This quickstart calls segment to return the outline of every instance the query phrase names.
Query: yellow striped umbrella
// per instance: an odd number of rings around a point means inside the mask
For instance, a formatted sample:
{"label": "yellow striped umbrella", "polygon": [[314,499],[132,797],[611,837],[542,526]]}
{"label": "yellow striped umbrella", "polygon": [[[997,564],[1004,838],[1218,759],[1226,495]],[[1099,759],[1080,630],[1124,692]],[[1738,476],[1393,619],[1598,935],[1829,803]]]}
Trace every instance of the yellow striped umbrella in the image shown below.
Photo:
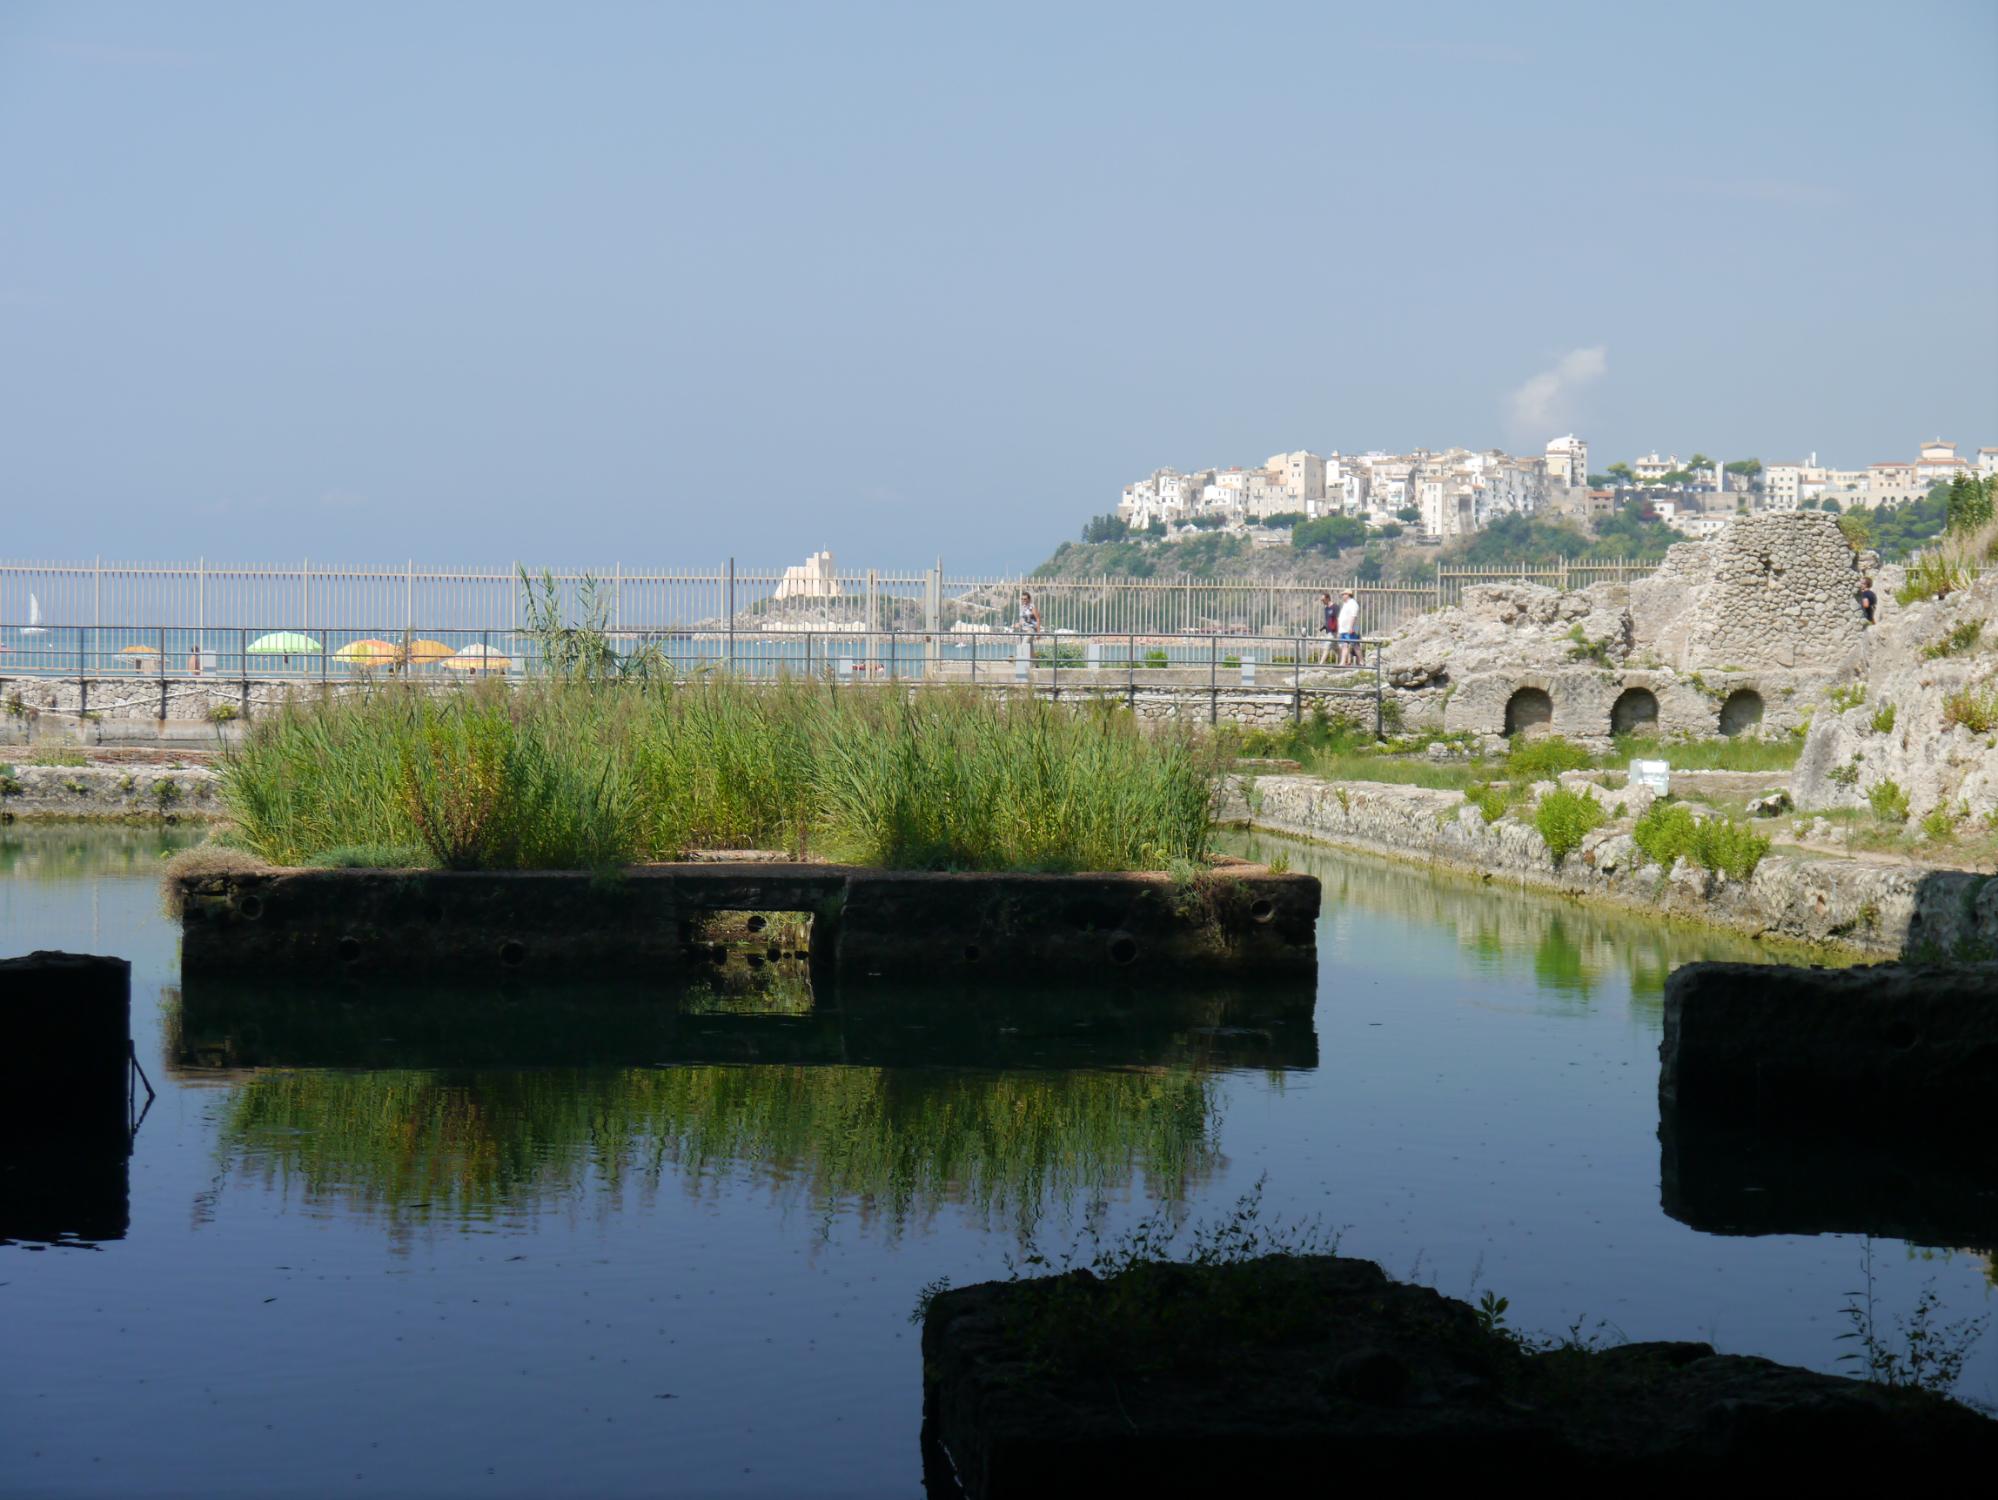
{"label": "yellow striped umbrella", "polygon": [[356,666],[369,667],[393,664],[400,660],[401,653],[393,643],[379,639],[369,638],[351,642],[339,648],[335,653],[335,659]]}
{"label": "yellow striped umbrella", "polygon": [[451,658],[454,654],[453,649],[441,642],[428,639],[415,639],[408,644],[403,653],[406,660],[413,665],[427,665]]}

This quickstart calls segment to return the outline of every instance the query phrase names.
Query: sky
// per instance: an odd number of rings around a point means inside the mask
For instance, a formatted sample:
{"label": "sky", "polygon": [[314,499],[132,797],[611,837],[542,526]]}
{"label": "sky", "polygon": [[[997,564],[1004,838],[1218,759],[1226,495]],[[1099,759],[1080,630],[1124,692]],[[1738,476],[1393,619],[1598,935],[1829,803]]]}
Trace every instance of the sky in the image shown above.
{"label": "sky", "polygon": [[0,558],[291,560],[772,567],[830,547],[844,568],[944,562],[953,573],[1030,566],[1156,466],[1252,465],[1284,449],[1540,446],[1571,429],[1589,439],[1595,467],[1652,450],[1858,464],[1909,456],[1923,437],[1998,445],[1998,4],[1334,5],[541,4],[0,3]]}

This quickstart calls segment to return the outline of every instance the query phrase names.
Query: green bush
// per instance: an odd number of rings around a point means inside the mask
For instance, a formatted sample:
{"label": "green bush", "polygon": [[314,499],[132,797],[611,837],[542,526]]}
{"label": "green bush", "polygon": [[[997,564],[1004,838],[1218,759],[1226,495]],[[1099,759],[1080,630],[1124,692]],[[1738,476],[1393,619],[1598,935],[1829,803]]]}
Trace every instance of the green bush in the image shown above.
{"label": "green bush", "polygon": [[1937,550],[1922,554],[1907,566],[1904,583],[1895,592],[1896,601],[1904,606],[1931,599],[1940,599],[1966,586],[1970,581],[1970,575],[1964,567]]}
{"label": "green bush", "polygon": [[1980,620],[1967,620],[1959,623],[1940,639],[1922,648],[1921,655],[1926,659],[1934,660],[1953,655],[1964,654],[1974,649],[1979,642],[1984,622]]}
{"label": "green bush", "polygon": [[1946,806],[1940,804],[1926,815],[1920,825],[1922,833],[1931,841],[1944,841],[1954,836],[1957,821]]}
{"label": "green bush", "polygon": [[338,847],[320,852],[305,861],[305,867],[335,869],[407,869],[433,866],[436,862],[429,850],[422,846],[413,844],[398,846],[375,845]]}
{"label": "green bush", "polygon": [[1557,867],[1579,847],[1585,835],[1605,822],[1607,814],[1601,804],[1588,793],[1561,788],[1544,795],[1535,810],[1534,823],[1547,845]]}
{"label": "green bush", "polygon": [[1874,732],[1881,734],[1892,733],[1896,720],[1896,710],[1894,705],[1890,703],[1882,706],[1871,718],[1871,726]]}
{"label": "green bush", "polygon": [[1549,735],[1530,738],[1515,738],[1510,742],[1504,772],[1508,780],[1523,783],[1554,780],[1563,772],[1589,767],[1592,757],[1583,748],[1560,736]]}
{"label": "green bush", "polygon": [[1770,847],[1770,841],[1744,824],[1722,818],[1699,819],[1683,803],[1655,802],[1638,822],[1633,833],[1634,841],[1650,860],[1668,870],[1682,856],[1705,868],[1738,880],[1748,880]]}
{"label": "green bush", "polygon": [[1835,713],[1843,714],[1867,702],[1868,685],[1862,682],[1855,684],[1841,684],[1832,688],[1828,695],[1828,699]]}
{"label": "green bush", "polygon": [[1998,728],[1998,684],[1981,690],[1967,686],[1946,696],[1943,703],[1943,720],[1946,727],[1960,725],[1977,734],[1989,733]]}
{"label": "green bush", "polygon": [[1474,783],[1463,790],[1466,801],[1479,810],[1486,824],[1496,823],[1523,798],[1523,792],[1506,783]]}
{"label": "green bush", "polygon": [[1887,822],[1906,822],[1910,813],[1908,793],[1894,780],[1890,778],[1876,783],[1867,793],[1868,800],[1876,817]]}
{"label": "green bush", "polygon": [[233,721],[241,717],[239,709],[236,705],[225,702],[220,702],[211,706],[206,716],[211,723],[221,724]]}

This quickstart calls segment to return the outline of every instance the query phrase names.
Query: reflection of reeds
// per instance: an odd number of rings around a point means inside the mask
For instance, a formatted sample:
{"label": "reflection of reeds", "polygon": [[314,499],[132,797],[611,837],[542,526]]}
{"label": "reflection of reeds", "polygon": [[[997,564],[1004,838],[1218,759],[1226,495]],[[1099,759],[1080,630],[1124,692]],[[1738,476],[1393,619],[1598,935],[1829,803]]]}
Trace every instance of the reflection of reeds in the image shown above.
{"label": "reflection of reeds", "polygon": [[765,1066],[600,1071],[558,1070],[495,1073],[278,1071],[255,1077],[233,1091],[221,1125],[222,1153],[249,1175],[301,1185],[306,1195],[403,1220],[478,1219],[527,1210],[597,1182],[615,1192],[634,1182],[650,1190],[670,1167],[688,1184],[738,1175],[808,1199],[815,1208],[847,1207],[895,1226],[953,1202],[1031,1226],[1047,1206],[1121,1187],[1141,1170],[1152,1193],[1175,1199],[1208,1174],[1217,1160],[1212,1084],[1194,1070],[1000,1074],[900,1072],[876,1068]]}
{"label": "reflection of reeds", "polygon": [[552,683],[439,695],[406,683],[284,711],[260,724],[224,765],[224,796],[245,844],[272,863],[303,864],[329,850],[424,846],[436,863],[463,868],[593,868],[709,848],[814,848],[856,860],[898,867],[1085,869],[1161,868],[1204,854],[1215,759],[1188,733],[1142,733],[1130,716],[952,690],[836,691],[801,681],[756,687],[716,679],[681,685]]}

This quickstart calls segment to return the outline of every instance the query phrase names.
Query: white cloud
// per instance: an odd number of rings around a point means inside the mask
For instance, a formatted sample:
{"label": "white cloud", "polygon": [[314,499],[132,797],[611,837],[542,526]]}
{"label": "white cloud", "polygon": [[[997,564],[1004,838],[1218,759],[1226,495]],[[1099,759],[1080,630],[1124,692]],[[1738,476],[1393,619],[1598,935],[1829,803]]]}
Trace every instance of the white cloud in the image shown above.
{"label": "white cloud", "polygon": [[1533,375],[1509,394],[1510,422],[1515,440],[1543,440],[1570,425],[1576,394],[1607,374],[1606,345],[1574,349],[1562,355],[1551,368]]}

